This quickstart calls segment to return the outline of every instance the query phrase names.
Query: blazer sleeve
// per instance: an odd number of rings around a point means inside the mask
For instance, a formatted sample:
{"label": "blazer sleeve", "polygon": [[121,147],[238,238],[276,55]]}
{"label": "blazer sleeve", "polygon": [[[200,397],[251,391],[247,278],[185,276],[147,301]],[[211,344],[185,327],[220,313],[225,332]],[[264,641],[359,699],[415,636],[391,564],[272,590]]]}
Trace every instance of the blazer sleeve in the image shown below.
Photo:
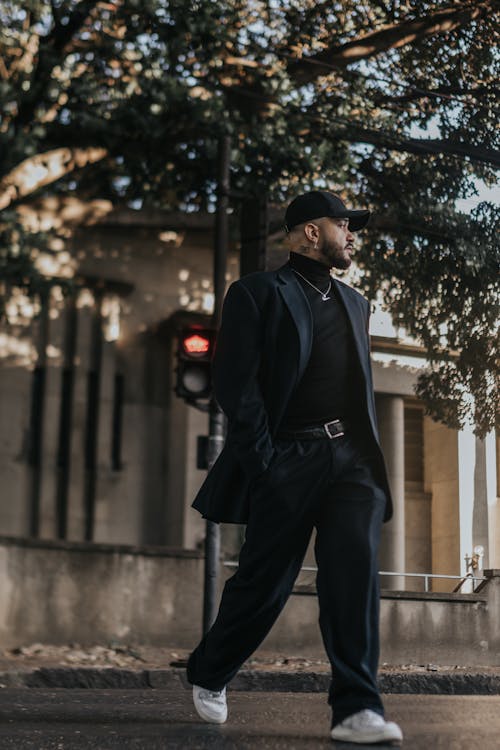
{"label": "blazer sleeve", "polygon": [[228,431],[226,444],[230,447],[249,479],[265,471],[273,455],[274,451],[264,399],[258,380],[262,352],[263,324],[260,312],[251,292],[238,280],[230,286],[223,305],[221,326],[217,339],[213,365],[213,380],[215,396],[228,420]]}

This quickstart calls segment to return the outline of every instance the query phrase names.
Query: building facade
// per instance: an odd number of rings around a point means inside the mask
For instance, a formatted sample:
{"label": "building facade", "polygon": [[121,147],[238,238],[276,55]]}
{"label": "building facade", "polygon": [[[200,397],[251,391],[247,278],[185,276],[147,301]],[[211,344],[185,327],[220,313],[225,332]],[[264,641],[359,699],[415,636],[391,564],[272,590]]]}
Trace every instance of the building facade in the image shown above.
{"label": "building facade", "polygon": [[[57,222],[71,230],[70,250],[63,259],[74,277],[67,289],[56,282],[35,307],[19,293],[10,304],[11,325],[0,330],[0,522],[3,535],[138,545],[159,545],[190,550],[202,548],[205,522],[189,507],[205,473],[196,468],[197,436],[207,434],[207,415],[185,404],[173,393],[176,335],[183,320],[207,320],[213,306],[212,279],[213,217],[148,211],[117,211],[104,202],[83,205],[68,199],[57,206],[40,205],[27,211],[27,218],[34,226],[49,229]],[[500,569],[500,506],[497,471],[500,456],[494,434],[481,441],[469,430],[457,432],[429,419],[414,394],[413,385],[425,361],[419,348],[401,340],[383,313],[372,315],[372,352],[378,419],[395,502],[394,519],[384,527],[381,555],[384,587],[422,590],[422,578],[402,574],[467,575],[475,548],[483,548],[477,566]],[[224,556],[235,557],[241,537],[241,528],[223,528]],[[230,246],[227,283],[240,275],[237,241]],[[450,591],[458,584],[455,579],[437,578],[432,583],[434,590]],[[283,260],[275,252],[272,263]]]}

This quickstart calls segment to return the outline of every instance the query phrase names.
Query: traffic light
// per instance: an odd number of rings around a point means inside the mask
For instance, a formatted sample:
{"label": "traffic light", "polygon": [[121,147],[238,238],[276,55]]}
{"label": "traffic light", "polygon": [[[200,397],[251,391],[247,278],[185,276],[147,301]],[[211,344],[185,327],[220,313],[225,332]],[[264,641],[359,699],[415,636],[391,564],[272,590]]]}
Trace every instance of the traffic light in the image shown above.
{"label": "traffic light", "polygon": [[211,362],[215,340],[215,331],[199,328],[192,326],[181,331],[178,336],[176,380],[175,392],[180,397],[189,402],[195,402],[199,399],[208,399],[212,393],[211,370]]}

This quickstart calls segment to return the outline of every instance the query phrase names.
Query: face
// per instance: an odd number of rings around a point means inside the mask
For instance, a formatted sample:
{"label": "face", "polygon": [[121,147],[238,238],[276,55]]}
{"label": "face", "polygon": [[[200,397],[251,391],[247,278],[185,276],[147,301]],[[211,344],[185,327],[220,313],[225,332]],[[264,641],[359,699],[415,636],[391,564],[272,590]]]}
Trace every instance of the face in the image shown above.
{"label": "face", "polygon": [[354,236],[349,230],[349,223],[347,219],[336,219],[324,217],[317,222],[318,230],[317,247],[318,259],[332,267],[339,269],[348,269],[351,263],[351,258],[354,248]]}

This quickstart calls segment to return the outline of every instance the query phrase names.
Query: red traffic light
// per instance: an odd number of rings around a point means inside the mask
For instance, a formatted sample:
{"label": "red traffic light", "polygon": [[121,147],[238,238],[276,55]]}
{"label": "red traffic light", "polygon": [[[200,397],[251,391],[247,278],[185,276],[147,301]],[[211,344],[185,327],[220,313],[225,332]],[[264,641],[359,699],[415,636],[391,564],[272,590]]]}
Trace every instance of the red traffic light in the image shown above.
{"label": "red traffic light", "polygon": [[199,400],[210,398],[212,390],[211,379],[211,363],[215,340],[215,331],[192,326],[180,331],[178,335],[176,378],[175,392],[179,397],[183,398],[189,403],[194,403]]}
{"label": "red traffic light", "polygon": [[201,356],[208,353],[210,349],[211,342],[208,337],[198,334],[190,334],[192,335],[185,336],[182,341],[182,345],[186,353],[187,354],[193,356]]}

